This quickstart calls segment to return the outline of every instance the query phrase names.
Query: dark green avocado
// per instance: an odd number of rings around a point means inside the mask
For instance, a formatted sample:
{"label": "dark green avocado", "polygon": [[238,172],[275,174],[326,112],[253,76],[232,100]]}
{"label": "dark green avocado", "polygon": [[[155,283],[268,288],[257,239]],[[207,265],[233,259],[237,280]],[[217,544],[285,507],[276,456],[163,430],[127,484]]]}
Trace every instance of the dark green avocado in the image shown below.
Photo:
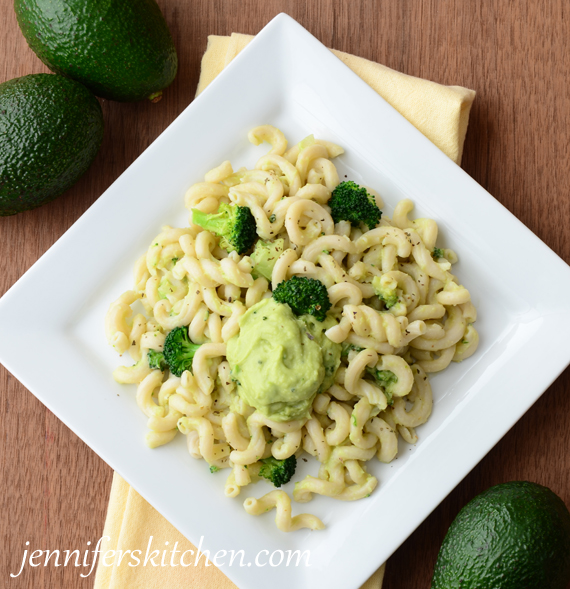
{"label": "dark green avocado", "polygon": [[173,80],[177,71],[177,55],[169,29],[155,0],[14,0],[15,11],[21,29],[28,43],[37,55],[52,71],[65,75],[82,83],[98,96],[115,101],[134,101],[159,98],[162,92]]}
{"label": "dark green avocado", "polygon": [[511,482],[494,486],[475,498],[462,509],[450,527],[440,550],[435,568],[431,589],[566,589],[570,580],[570,513],[562,500],[548,488],[529,482]]}
{"label": "dark green avocado", "polygon": [[79,83],[64,77],[52,74],[36,74],[14,79],[0,85],[0,216],[6,216],[32,209],[51,201],[73,185],[91,164],[102,142],[104,127],[101,107],[96,97]]}

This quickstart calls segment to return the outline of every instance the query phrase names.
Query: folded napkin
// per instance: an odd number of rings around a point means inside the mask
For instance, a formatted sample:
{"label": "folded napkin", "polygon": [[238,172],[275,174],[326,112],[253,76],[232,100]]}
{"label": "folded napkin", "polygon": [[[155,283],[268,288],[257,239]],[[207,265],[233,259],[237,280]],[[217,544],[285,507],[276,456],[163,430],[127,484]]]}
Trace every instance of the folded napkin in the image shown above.
{"label": "folded napkin", "polygon": [[[456,163],[460,163],[467,129],[470,109],[475,97],[475,91],[459,86],[444,86],[427,80],[406,75],[374,62],[332,49],[333,54],[338,57],[392,106]],[[197,90],[197,96],[220,73],[253,38],[252,36],[234,33],[229,37],[209,36],[207,49],[202,60],[201,74]]]}
{"label": "folded napkin", "polygon": [[[102,541],[94,589],[235,589],[235,585],[214,565],[207,566],[203,557],[196,567],[192,556],[192,567],[170,566],[170,552],[166,557],[162,566],[163,551],[178,550],[174,563],[179,563],[180,554],[188,550],[197,551],[196,547],[185,538],[115,472],[111,491],[108,511],[103,535],[109,538]],[[476,92],[458,86],[443,86],[436,83],[402,74],[384,66],[352,55],[332,50],[336,55],[448,156],[456,163],[460,163],[470,109]],[[207,49],[202,60],[202,68],[197,93],[201,92],[254,37],[233,33],[231,37],[209,36]],[[380,589],[383,581],[385,565],[381,565],[361,589]],[[127,555],[121,563],[118,558],[119,551],[128,551],[140,550],[142,557],[139,565]],[[161,554],[152,561],[143,566],[145,554],[151,554],[154,549]],[[152,544],[149,551],[149,542],[152,535]],[[115,551],[114,555],[107,551]]]}

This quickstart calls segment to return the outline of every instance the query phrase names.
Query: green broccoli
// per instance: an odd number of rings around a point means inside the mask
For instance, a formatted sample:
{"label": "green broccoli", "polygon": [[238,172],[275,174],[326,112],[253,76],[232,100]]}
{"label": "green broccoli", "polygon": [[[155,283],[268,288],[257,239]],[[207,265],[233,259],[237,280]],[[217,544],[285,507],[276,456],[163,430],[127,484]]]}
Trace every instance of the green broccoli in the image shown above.
{"label": "green broccoli", "polygon": [[220,246],[230,252],[235,250],[240,255],[248,251],[254,243],[257,237],[255,220],[249,208],[244,206],[239,206],[222,203],[219,207],[217,214],[211,214],[205,213],[197,209],[192,209],[192,222],[213,233],[221,237]]}
{"label": "green broccoli", "polygon": [[396,293],[387,293],[389,292],[382,293],[378,292],[380,293],[377,293],[378,297],[385,303],[386,309],[389,309],[395,305],[396,305],[398,301],[398,297]]}
{"label": "green broccoli", "polygon": [[347,357],[351,351],[361,352],[364,348],[346,342],[346,341],[341,344],[342,349],[341,352],[341,357]]}
{"label": "green broccoli", "polygon": [[397,383],[398,381],[396,374],[389,370],[377,370],[377,369],[368,367],[367,369],[368,373],[372,375],[379,386],[383,388],[386,397],[389,405],[393,405],[393,396],[392,391],[393,385]]}
{"label": "green broccoli", "polygon": [[209,467],[210,473],[214,473],[219,471],[220,470],[219,467],[215,466],[216,465],[212,465]]}
{"label": "green broccoli", "polygon": [[376,370],[374,376],[378,383],[385,388],[389,387],[393,384],[396,384],[398,381],[396,374],[389,370]]}
{"label": "green broccoli", "polygon": [[193,357],[201,345],[192,343],[189,337],[187,327],[175,327],[166,337],[164,347],[164,357],[173,375],[180,377],[185,370],[191,370]]}
{"label": "green broccoli", "polygon": [[259,471],[259,475],[271,481],[275,487],[279,487],[289,482],[294,475],[297,463],[295,455],[293,455],[288,458],[281,460],[271,457],[259,461],[263,464],[262,465]]}
{"label": "green broccoli", "polygon": [[333,191],[330,199],[328,202],[334,222],[337,223],[343,220],[349,221],[354,224],[364,223],[370,230],[377,226],[381,218],[382,212],[378,207],[373,197],[367,192],[365,188],[361,187],[352,181],[343,181]]}
{"label": "green broccoli", "polygon": [[293,276],[293,277],[280,283],[273,292],[273,297],[278,303],[288,304],[291,308],[294,314],[299,315],[309,314],[314,316],[319,321],[325,321],[327,311],[332,307],[329,299],[327,288],[321,281],[312,278]]}
{"label": "green broccoli", "polygon": [[432,253],[433,258],[436,259],[442,258],[446,255],[445,254],[444,250],[436,247],[434,247],[434,249]]}
{"label": "green broccoli", "polygon": [[284,239],[278,239],[273,242],[268,242],[261,240],[257,240],[253,253],[250,255],[254,265],[253,273],[255,278],[262,276],[271,282],[273,269],[278,257],[279,257],[284,250]]}
{"label": "green broccoli", "polygon": [[398,301],[398,295],[396,289],[397,284],[392,287],[387,286],[383,285],[380,276],[375,276],[372,281],[372,285],[377,296],[384,302],[387,309],[389,309],[395,305]]}
{"label": "green broccoli", "polygon": [[163,353],[155,350],[149,350],[147,356],[149,368],[164,371],[169,367],[166,361]]}

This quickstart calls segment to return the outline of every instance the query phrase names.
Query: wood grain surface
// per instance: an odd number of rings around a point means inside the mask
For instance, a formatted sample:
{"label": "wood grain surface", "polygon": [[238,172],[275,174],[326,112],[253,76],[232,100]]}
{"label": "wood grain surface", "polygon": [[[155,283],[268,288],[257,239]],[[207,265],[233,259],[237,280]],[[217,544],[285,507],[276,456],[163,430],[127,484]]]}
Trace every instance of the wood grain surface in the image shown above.
{"label": "wood grain surface", "polygon": [[[463,168],[568,263],[570,262],[569,133],[570,107],[568,76],[570,65],[570,24],[565,0],[539,0],[535,2],[440,0],[323,0],[306,2],[270,0],[158,0],[177,46],[180,64],[178,76],[160,103],[124,104],[102,101],[106,130],[103,146],[88,173],[70,190],[54,202],[36,210],[0,220],[0,295],[5,292],[78,218],[120,174],[158,136],[193,99],[208,34],[226,35],[234,31],[255,34],[278,12],[288,12],[327,46],[375,60],[411,75],[424,77],[445,84],[459,84],[477,90],[464,152]],[[0,493],[0,586],[9,588],[62,589],[92,587],[94,574],[83,580],[73,567],[27,567],[17,580],[8,576],[18,571],[26,541],[30,548],[84,550],[101,536],[112,475],[111,469],[14,378],[0,366],[0,456],[2,473]],[[390,558],[384,589],[428,589],[439,545],[458,510],[472,497],[492,485],[509,480],[531,480],[548,486],[570,504],[570,370],[566,370],[494,449]],[[48,71],[28,47],[18,27],[11,0],[0,0],[0,82],[27,74]],[[502,256],[516,255],[505,242]],[[529,371],[540,371],[540,365],[527,367]]]}

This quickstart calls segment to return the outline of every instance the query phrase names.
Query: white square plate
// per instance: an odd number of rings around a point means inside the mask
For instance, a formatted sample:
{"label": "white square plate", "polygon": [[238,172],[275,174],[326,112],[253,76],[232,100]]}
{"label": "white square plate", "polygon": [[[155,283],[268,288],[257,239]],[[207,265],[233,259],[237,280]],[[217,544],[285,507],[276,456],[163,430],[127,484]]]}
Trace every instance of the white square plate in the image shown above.
{"label": "white square plate", "polygon": [[[358,588],[397,548],[520,417],[569,363],[570,301],[570,268],[493,198],[382,99],[303,28],[286,15],[279,15],[131,166],[79,220],[0,300],[0,359],[11,372],[173,524],[196,545],[204,535],[204,547],[212,551],[245,549],[247,564],[261,550],[310,550],[310,566],[226,566],[221,569],[241,588]],[[418,446],[401,445],[399,458],[390,465],[376,464],[371,467],[381,483],[370,498],[348,504],[320,497],[307,505],[293,504],[294,514],[310,510],[325,521],[326,531],[283,534],[274,527],[273,514],[254,518],[243,511],[243,498],[268,491],[262,482],[231,501],[223,496],[224,475],[211,475],[204,463],[188,456],[183,439],[152,451],[143,444],[147,418],[136,407],[133,389],[116,384],[110,374],[120,360],[104,340],[103,321],[109,303],[131,285],[132,265],[164,224],[183,226],[188,222],[182,199],[186,189],[222,160],[251,167],[268,146],[253,147],[247,140],[248,129],[265,122],[277,125],[294,143],[310,133],[341,144],[347,152],[336,161],[341,175],[376,188],[383,195],[389,217],[398,199],[409,197],[417,204],[416,214],[436,219],[441,229],[440,243],[457,251],[461,260],[455,272],[471,292],[479,313],[480,348],[474,357],[432,378],[436,406],[427,424],[418,429]],[[311,459],[298,474],[316,473],[317,463]]]}

